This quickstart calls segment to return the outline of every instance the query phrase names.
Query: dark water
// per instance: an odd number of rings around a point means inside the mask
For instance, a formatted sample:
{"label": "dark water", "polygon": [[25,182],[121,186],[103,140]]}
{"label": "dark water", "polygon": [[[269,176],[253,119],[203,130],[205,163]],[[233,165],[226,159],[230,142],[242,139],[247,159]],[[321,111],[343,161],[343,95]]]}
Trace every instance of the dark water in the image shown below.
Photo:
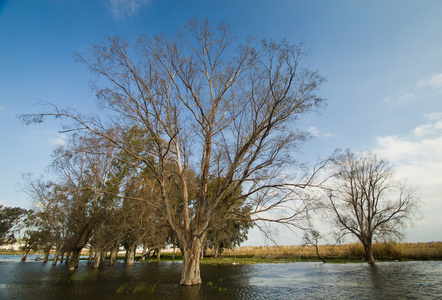
{"label": "dark water", "polygon": [[[306,263],[240,265],[201,265],[203,284],[199,286],[182,287],[178,285],[181,268],[181,262],[138,263],[133,267],[126,267],[122,264],[116,264],[113,268],[104,265],[97,269],[93,269],[81,260],[78,270],[69,271],[64,264],[55,266],[45,265],[40,262],[30,261],[25,263],[15,262],[0,262],[0,299],[183,299],[356,299],[442,299],[442,261],[376,263],[375,268],[363,263],[336,264]],[[0,261],[6,261],[5,256],[0,256]]]}

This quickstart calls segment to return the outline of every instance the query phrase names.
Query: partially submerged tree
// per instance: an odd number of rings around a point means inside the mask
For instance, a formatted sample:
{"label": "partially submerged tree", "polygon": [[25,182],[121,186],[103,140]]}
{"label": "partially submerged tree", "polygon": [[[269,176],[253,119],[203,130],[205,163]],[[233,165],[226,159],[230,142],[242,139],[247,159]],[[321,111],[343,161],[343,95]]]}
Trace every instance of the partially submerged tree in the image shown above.
{"label": "partially submerged tree", "polygon": [[115,206],[115,197],[101,191],[113,193],[118,190],[118,184],[114,181],[112,156],[114,148],[93,137],[88,132],[82,135],[76,134],[71,137],[66,145],[61,146],[54,151],[51,167],[57,177],[54,182],[47,182],[42,179],[33,179],[29,176],[25,177],[26,183],[25,191],[35,202],[37,221],[35,225],[41,233],[36,241],[49,252],[53,245],[57,245],[57,254],[61,251],[72,252],[69,268],[73,269],[77,266],[79,257],[82,249],[88,242],[96,228],[106,221],[108,216]]}
{"label": "partially submerged tree", "polygon": [[[227,25],[223,23],[215,29],[206,21],[192,20],[173,37],[162,35],[151,37],[141,36],[133,50],[125,39],[110,36],[101,44],[94,45],[86,56],[77,55],[78,60],[86,64],[99,79],[94,87],[101,106],[108,109],[113,122],[102,122],[54,107],[56,111],[35,115],[25,115],[21,118],[28,123],[40,122],[47,116],[67,117],[76,122],[68,130],[86,129],[109,141],[132,159],[126,161],[154,177],[150,195],[137,197],[160,212],[175,234],[183,254],[181,285],[201,284],[199,260],[208,229],[217,211],[229,202],[230,210],[244,205],[252,208],[243,219],[255,221],[259,220],[294,224],[304,206],[297,204],[300,194],[293,193],[294,189],[312,184],[311,178],[294,179],[288,169],[294,166],[291,154],[306,138],[306,134],[296,129],[295,122],[301,116],[320,107],[323,100],[314,94],[325,78],[302,66],[301,60],[307,54],[302,46],[249,39],[243,46],[236,43]],[[209,195],[207,186],[212,179],[218,180],[217,189]],[[126,131],[137,127],[143,134],[127,138]],[[244,192],[237,196],[240,187]]]}
{"label": "partially submerged tree", "polygon": [[394,179],[393,169],[387,161],[380,158],[375,154],[368,152],[355,154],[348,150],[336,156],[332,163],[332,179],[328,187],[325,205],[329,212],[334,224],[339,231],[340,236],[347,234],[352,234],[363,244],[367,262],[374,263],[374,258],[372,252],[372,243],[374,238],[383,238],[400,237],[404,226],[417,212],[417,201],[416,190],[406,186],[404,182],[399,182]]}

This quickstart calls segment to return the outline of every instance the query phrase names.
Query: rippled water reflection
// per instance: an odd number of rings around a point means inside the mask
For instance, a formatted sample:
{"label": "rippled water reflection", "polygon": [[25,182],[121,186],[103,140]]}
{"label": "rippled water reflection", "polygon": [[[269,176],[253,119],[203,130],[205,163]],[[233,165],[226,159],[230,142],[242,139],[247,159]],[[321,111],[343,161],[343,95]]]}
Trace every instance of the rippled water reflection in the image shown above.
{"label": "rippled water reflection", "polygon": [[113,267],[103,266],[98,269],[93,269],[84,262],[80,262],[79,268],[74,271],[68,271],[65,265],[53,266],[39,262],[30,261],[25,263],[15,262],[0,263],[0,299],[187,299],[340,299],[356,298],[361,299],[433,299],[442,297],[442,261],[422,262],[401,262],[379,263],[373,267],[364,263],[335,264],[307,263],[241,265],[202,265],[201,270],[204,284],[194,287],[182,287],[178,285],[181,268],[181,262],[138,263],[133,267],[126,267],[122,264],[117,264]]}

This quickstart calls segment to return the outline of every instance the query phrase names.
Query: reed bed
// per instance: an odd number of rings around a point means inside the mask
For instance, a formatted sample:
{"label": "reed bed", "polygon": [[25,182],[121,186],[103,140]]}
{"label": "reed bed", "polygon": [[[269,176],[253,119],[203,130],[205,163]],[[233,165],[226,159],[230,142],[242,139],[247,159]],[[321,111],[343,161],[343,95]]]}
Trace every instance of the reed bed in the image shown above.
{"label": "reed bed", "polygon": [[[442,242],[426,243],[400,243],[391,241],[389,242],[378,242],[373,244],[372,248],[374,256],[376,260],[442,260]],[[224,251],[221,256],[226,257],[255,258],[266,259],[275,259],[306,260],[317,259],[315,247],[311,245],[302,246],[261,246],[239,247]],[[359,243],[351,243],[340,245],[320,245],[318,249],[321,256],[328,260],[363,260],[365,256],[363,245]],[[212,251],[208,248],[206,255],[213,255]]]}

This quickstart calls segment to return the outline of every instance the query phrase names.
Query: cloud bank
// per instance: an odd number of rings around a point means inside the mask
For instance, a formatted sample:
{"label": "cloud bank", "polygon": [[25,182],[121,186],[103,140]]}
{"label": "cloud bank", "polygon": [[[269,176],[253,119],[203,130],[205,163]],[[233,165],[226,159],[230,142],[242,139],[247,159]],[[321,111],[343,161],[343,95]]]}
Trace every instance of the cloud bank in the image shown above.
{"label": "cloud bank", "polygon": [[442,220],[439,215],[442,211],[442,177],[440,176],[442,168],[442,113],[438,112],[425,115],[428,122],[418,126],[406,137],[391,136],[379,137],[377,139],[378,148],[374,151],[392,162],[399,178],[406,178],[408,184],[419,188],[422,203],[421,208],[422,218],[409,233],[409,240],[414,241],[428,241],[440,239],[440,236],[435,236],[437,229],[442,227]]}

